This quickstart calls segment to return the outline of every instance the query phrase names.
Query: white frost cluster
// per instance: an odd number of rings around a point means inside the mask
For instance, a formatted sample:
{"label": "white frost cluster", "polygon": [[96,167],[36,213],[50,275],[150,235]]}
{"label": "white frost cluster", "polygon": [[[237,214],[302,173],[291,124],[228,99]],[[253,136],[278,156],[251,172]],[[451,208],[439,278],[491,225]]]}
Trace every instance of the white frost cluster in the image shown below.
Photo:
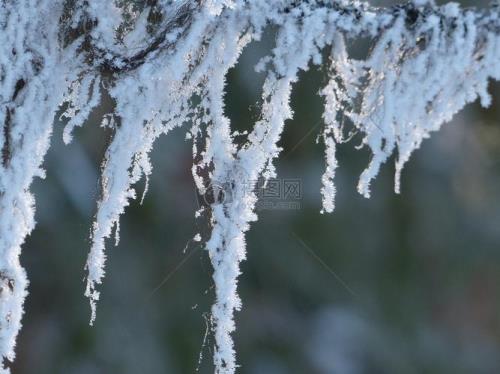
{"label": "white frost cluster", "polygon": [[[67,85],[67,80],[75,79],[72,70],[78,62],[71,47],[63,50],[59,45],[57,19],[62,15],[62,1],[46,0],[20,0],[16,1],[1,1],[0,6],[0,121],[2,127],[0,133],[1,155],[0,178],[0,357],[13,362],[16,338],[21,326],[24,300],[27,294],[27,278],[24,270],[20,264],[21,245],[34,226],[34,199],[29,189],[34,176],[44,177],[44,172],[40,167],[49,145],[55,113],[62,102]],[[6,373],[10,372],[1,364],[0,372]]]}
{"label": "white frost cluster", "polygon": [[[117,242],[119,217],[136,194],[134,185],[153,171],[148,156],[157,137],[184,124],[193,143],[193,176],[201,195],[209,192],[211,187],[223,185],[231,199],[214,199],[207,210],[212,230],[206,245],[214,270],[216,300],[211,312],[215,340],[214,362],[216,374],[232,374],[237,368],[231,334],[235,328],[233,315],[242,305],[237,293],[237,280],[246,251],[245,234],[251,222],[257,219],[254,209],[257,199],[246,182],[275,176],[273,161],[281,151],[278,145],[286,121],[294,116],[289,99],[299,73],[314,65],[328,64],[329,81],[320,93],[325,100],[323,139],[325,144],[326,170],[322,178],[323,212],[334,210],[336,157],[337,144],[349,141],[353,134],[360,134],[373,155],[358,184],[359,193],[369,197],[370,183],[383,163],[397,151],[395,189],[399,193],[401,169],[421,142],[467,104],[479,98],[485,107],[491,103],[487,91],[488,79],[500,79],[500,23],[498,6],[486,11],[462,10],[456,5],[436,6],[432,0],[415,0],[403,6],[379,10],[359,1],[217,0],[160,0],[142,8],[123,8],[123,1],[20,0],[0,3],[0,107],[2,158],[0,183],[0,354],[12,362],[16,336],[19,331],[27,280],[19,261],[21,244],[34,225],[34,204],[29,188],[34,176],[44,175],[40,167],[48,147],[55,112],[64,104],[63,117],[69,119],[63,134],[65,143],[71,142],[73,129],[84,124],[105,90],[114,101],[114,111],[104,116],[102,124],[114,130],[103,164],[101,193],[92,232],[92,243],[86,267],[88,271],[86,294],[90,299],[93,323],[105,264],[105,240],[114,234]],[[256,67],[267,75],[263,88],[261,116],[245,139],[231,130],[231,122],[224,114],[225,81],[228,70],[236,65],[244,47],[260,38],[269,25],[276,30],[275,48]],[[361,36],[373,39],[373,46],[367,58],[358,61],[349,56],[347,45]],[[155,12],[158,22],[150,26],[149,15]]]}

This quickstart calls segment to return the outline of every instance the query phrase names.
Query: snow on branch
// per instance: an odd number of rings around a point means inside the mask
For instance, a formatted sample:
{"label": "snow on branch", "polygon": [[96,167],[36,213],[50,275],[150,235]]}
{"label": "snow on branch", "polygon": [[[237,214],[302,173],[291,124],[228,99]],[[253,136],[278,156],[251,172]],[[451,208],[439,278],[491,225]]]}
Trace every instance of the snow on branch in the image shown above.
{"label": "snow on branch", "polygon": [[[92,232],[92,244],[86,266],[88,271],[86,295],[90,298],[93,322],[105,265],[105,241],[116,229],[116,243],[120,215],[135,196],[134,184],[153,172],[148,156],[158,136],[184,125],[193,144],[193,177],[201,194],[209,193],[216,186],[223,186],[232,198],[223,201],[215,197],[206,211],[211,224],[211,234],[205,245],[213,265],[216,299],[211,314],[215,338],[214,364],[216,373],[232,374],[237,368],[231,334],[235,328],[233,313],[242,307],[236,289],[240,262],[246,257],[245,233],[257,218],[254,210],[257,199],[250,182],[275,176],[273,161],[281,151],[278,145],[286,121],[294,116],[289,99],[299,73],[319,64],[328,68],[329,81],[319,94],[325,99],[323,139],[325,146],[326,169],[322,178],[323,212],[333,212],[335,194],[336,146],[349,140],[353,132],[363,135],[363,146],[371,150],[371,160],[359,180],[358,191],[368,198],[371,182],[391,154],[396,153],[395,191],[400,192],[400,173],[412,153],[433,132],[467,104],[479,98],[483,107],[492,103],[487,90],[489,79],[500,79],[500,26],[498,2],[486,10],[464,9],[453,3],[438,7],[432,0],[416,0],[389,8],[375,8],[362,1],[212,0],[152,0],[147,2],[66,0],[21,0],[14,2],[0,1],[0,110],[2,161],[0,172],[0,355],[12,362],[26,294],[27,277],[19,263],[20,247],[34,225],[34,200],[28,189],[35,176],[42,176],[41,163],[48,148],[55,112],[64,105],[63,118],[69,119],[63,134],[65,143],[72,141],[72,131],[86,122],[90,113],[100,102],[104,89],[114,101],[114,110],[103,117],[102,124],[113,129],[114,133],[103,162],[101,192]],[[253,41],[258,41],[269,26],[276,30],[275,47],[255,68],[267,75],[263,88],[261,116],[244,140],[231,130],[231,122],[224,114],[225,81],[228,70],[236,65],[243,49]],[[366,59],[356,60],[349,55],[347,45],[361,36],[372,39],[372,48]]]}

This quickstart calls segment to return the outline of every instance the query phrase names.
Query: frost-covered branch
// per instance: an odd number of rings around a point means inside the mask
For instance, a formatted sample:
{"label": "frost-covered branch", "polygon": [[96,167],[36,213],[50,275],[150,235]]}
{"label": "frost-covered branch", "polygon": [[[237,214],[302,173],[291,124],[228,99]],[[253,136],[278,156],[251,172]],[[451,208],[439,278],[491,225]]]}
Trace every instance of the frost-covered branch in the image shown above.
{"label": "frost-covered branch", "polygon": [[[318,64],[327,68],[330,80],[320,93],[325,99],[323,136],[327,168],[322,178],[323,211],[334,210],[336,157],[337,144],[349,141],[351,132],[359,133],[373,155],[359,181],[358,191],[369,197],[371,182],[384,162],[397,151],[395,189],[399,193],[401,169],[421,142],[467,104],[479,98],[485,107],[491,102],[487,89],[489,79],[500,79],[500,25],[498,4],[485,10],[463,9],[453,3],[439,7],[430,0],[417,0],[389,8],[376,8],[360,1],[212,0],[98,1],[76,0],[24,0],[0,3],[0,110],[2,161],[0,176],[0,355],[12,361],[15,338],[19,329],[27,281],[19,262],[20,246],[33,227],[33,199],[28,190],[34,176],[43,174],[40,167],[48,147],[55,112],[64,104],[66,109],[63,115],[68,121],[63,134],[65,143],[71,142],[73,129],[83,125],[92,111],[100,102],[103,90],[107,90],[116,107],[102,119],[102,124],[113,129],[113,136],[103,161],[102,190],[92,231],[92,243],[87,263],[88,276],[85,294],[91,299],[93,322],[100,284],[104,276],[105,240],[118,232],[119,218],[135,195],[134,184],[153,171],[148,156],[157,137],[177,127],[187,126],[187,135],[193,142],[193,177],[201,194],[223,185],[232,199],[214,200],[206,210],[213,230],[205,245],[213,265],[217,297],[211,313],[216,344],[214,358],[216,373],[233,374],[237,366],[231,334],[235,329],[233,313],[242,306],[237,294],[238,268],[246,253],[245,233],[257,218],[254,210],[257,199],[251,184],[260,177],[269,178],[275,175],[273,162],[281,150],[278,144],[286,121],[294,116],[289,97],[300,72]],[[231,129],[231,122],[224,114],[225,80],[229,69],[236,65],[243,49],[253,41],[258,41],[269,26],[276,30],[275,48],[255,67],[266,74],[260,118],[243,141]],[[372,49],[364,60],[350,58],[347,45],[360,36],[372,39]],[[348,118],[345,129],[340,117]]]}
{"label": "frost-covered branch", "polygon": [[14,2],[1,2],[0,10],[0,123],[4,124],[0,136],[2,151],[2,164],[0,168],[0,355],[4,358],[13,361],[15,341],[20,328],[24,300],[27,293],[27,278],[19,260],[22,245],[26,237],[34,227],[34,199],[29,189],[34,176],[43,177],[44,172],[40,167],[48,147],[55,113],[62,101],[68,79],[75,79],[71,70],[77,62],[65,59],[70,55],[74,56],[70,47],[65,51],[60,49],[58,41],[58,24],[47,22],[62,13],[62,8],[57,2],[40,0],[36,1],[21,0]]}

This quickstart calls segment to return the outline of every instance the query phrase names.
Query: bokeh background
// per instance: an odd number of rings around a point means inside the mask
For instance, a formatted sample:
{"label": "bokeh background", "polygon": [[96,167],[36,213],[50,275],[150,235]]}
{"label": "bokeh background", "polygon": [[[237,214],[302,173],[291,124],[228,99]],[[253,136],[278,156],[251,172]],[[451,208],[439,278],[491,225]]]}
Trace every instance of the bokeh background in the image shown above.
{"label": "bokeh background", "polygon": [[[300,178],[303,192],[300,209],[263,210],[248,235],[248,259],[243,263],[239,289],[244,308],[236,317],[238,329],[234,334],[241,373],[249,374],[474,373],[500,373],[500,84],[491,84],[494,101],[489,110],[472,103],[423,145],[404,170],[401,195],[393,194],[393,160],[387,164],[373,186],[372,198],[367,200],[355,193],[357,178],[369,160],[369,152],[352,150],[356,141],[340,148],[337,183],[338,191],[336,212],[321,216],[320,178],[324,168],[322,145],[315,142],[321,127],[322,102],[316,93],[326,80],[324,71],[318,69],[305,73],[293,93],[294,120],[287,124],[281,144],[284,149],[277,166],[280,178]],[[193,219],[198,201],[190,171],[191,147],[182,128],[159,140],[152,154],[154,169],[145,203],[133,202],[121,220],[121,241],[117,247],[108,242],[107,276],[103,285],[95,327],[88,327],[90,311],[84,292],[84,266],[89,245],[89,234],[98,194],[100,165],[109,136],[99,125],[99,118],[110,109],[106,104],[98,109],[70,146],[62,145],[62,123],[57,123],[46,163],[47,179],[34,182],[33,189],[37,199],[36,228],[24,246],[22,259],[31,283],[13,373],[18,374],[113,374],[212,373],[212,337],[206,326],[214,294],[210,263],[204,248],[190,241],[196,233],[206,229]],[[253,74],[253,64],[272,47],[272,33],[267,38],[247,49],[239,65],[228,74],[227,114],[237,129],[250,129],[258,114],[259,87],[263,77]]]}

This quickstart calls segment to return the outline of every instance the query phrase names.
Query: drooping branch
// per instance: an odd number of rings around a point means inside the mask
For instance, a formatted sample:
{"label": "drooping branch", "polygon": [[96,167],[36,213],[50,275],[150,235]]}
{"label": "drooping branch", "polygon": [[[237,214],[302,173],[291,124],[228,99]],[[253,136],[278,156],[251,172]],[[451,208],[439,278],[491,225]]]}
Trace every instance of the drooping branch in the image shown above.
{"label": "drooping branch", "polygon": [[[281,25],[291,15],[297,20],[313,12],[327,12],[331,18],[343,17],[336,25],[338,31],[345,33],[347,37],[371,36],[375,38],[391,27],[396,19],[403,18],[407,30],[416,29],[417,25],[426,22],[430,17],[437,18],[443,28],[455,28],[457,20],[467,13],[473,13],[477,21],[477,26],[484,32],[500,33],[500,25],[497,16],[500,6],[499,2],[494,1],[489,8],[481,10],[474,8],[458,8],[457,4],[442,6],[435,5],[434,0],[415,0],[385,8],[374,7],[367,2],[335,1],[301,0],[303,1],[277,1],[271,4],[272,12],[260,15],[262,25]],[[256,9],[262,8],[262,2],[242,1],[212,1],[202,0],[167,2],[171,6],[162,8],[157,0],[147,2],[148,21],[155,19],[152,23],[153,33],[147,36],[143,44],[131,53],[124,44],[119,41],[120,36],[116,34],[113,46],[103,46],[99,39],[91,36],[95,32],[95,28],[106,18],[96,10],[89,12],[89,2],[83,0],[83,6],[78,0],[69,11],[74,12],[80,5],[85,15],[76,29],[66,29],[68,34],[72,33],[87,39],[86,47],[90,64],[97,66],[104,71],[117,74],[135,69],[154,56],[158,51],[175,48],[177,43],[182,43],[182,39],[189,31],[195,17],[205,7],[210,7],[212,3],[227,4],[221,14],[220,21],[223,22],[226,13],[240,12],[244,17],[248,17],[249,13]]]}
{"label": "drooping branch", "polygon": [[145,63],[148,58],[156,52],[160,50],[173,49],[175,45],[187,32],[192,23],[194,15],[199,9],[201,0],[195,0],[193,1],[187,1],[180,6],[175,10],[173,15],[165,16],[166,20],[158,26],[159,30],[149,38],[147,45],[137,52],[130,56],[125,56],[115,55],[104,50],[100,50],[99,47],[95,47],[94,52],[102,62],[98,65],[106,72],[117,73],[129,71],[134,69]]}
{"label": "drooping branch", "polygon": [[[460,9],[457,5],[437,6],[431,1],[414,1],[390,8],[375,8],[361,2],[337,1],[207,1],[182,9],[193,13],[172,18],[177,30],[172,37],[144,37],[139,52],[128,53],[126,36],[105,39],[106,26],[120,24],[109,19],[105,11],[93,11],[95,23],[89,51],[99,58],[92,60],[98,70],[111,71],[116,84],[109,92],[117,103],[116,115],[122,120],[107,153],[103,171],[103,197],[100,202],[93,234],[93,243],[87,264],[89,274],[86,295],[90,297],[95,318],[95,304],[99,297],[97,286],[103,278],[105,256],[104,239],[110,236],[130,198],[136,197],[132,186],[143,175],[148,176],[152,169],[147,156],[157,136],[187,122],[193,122],[191,132],[195,145],[193,174],[201,193],[216,185],[225,186],[231,201],[215,199],[210,206],[212,233],[206,244],[214,269],[213,277],[216,287],[216,301],[211,311],[216,343],[214,358],[217,374],[232,374],[236,369],[235,352],[231,335],[235,328],[233,314],[242,306],[236,291],[240,262],[246,257],[245,233],[256,216],[254,211],[256,199],[252,183],[262,176],[269,178],[275,175],[273,161],[280,153],[279,142],[285,123],[293,115],[289,103],[292,88],[300,70],[307,70],[311,64],[330,64],[329,83],[321,93],[325,98],[325,140],[327,169],[323,178],[323,205],[326,212],[333,211],[335,190],[333,180],[337,164],[335,151],[337,143],[346,141],[338,117],[341,112],[364,137],[364,144],[374,155],[360,179],[358,190],[368,197],[370,183],[383,163],[397,150],[396,190],[399,191],[399,175],[404,164],[420,143],[466,104],[480,96],[487,105],[486,86],[489,78],[499,79],[499,23],[497,6],[488,10]],[[253,40],[258,40],[268,25],[278,29],[275,49],[257,67],[268,74],[263,89],[262,114],[243,144],[237,142],[231,131],[230,120],[223,114],[225,77],[229,68],[235,65],[244,46]],[[357,61],[348,56],[345,40],[366,36],[373,38],[373,49],[367,59]],[[323,61],[324,49],[331,49],[330,61]],[[140,27],[142,18],[138,12],[136,27]],[[191,97],[200,98],[194,109]],[[206,137],[204,142],[198,142],[200,136]]]}
{"label": "drooping branch", "polygon": [[[213,265],[216,300],[211,312],[216,342],[214,357],[217,374],[232,374],[237,367],[231,333],[235,330],[233,315],[242,305],[236,291],[241,262],[246,256],[245,234],[256,219],[254,183],[260,176],[267,179],[276,175],[272,162],[280,153],[279,141],[286,122],[293,114],[289,98],[300,71],[309,69],[311,65],[327,65],[328,83],[321,93],[325,100],[323,135],[327,168],[323,177],[323,205],[325,213],[334,210],[336,145],[348,140],[339,116],[347,118],[352,129],[363,136],[363,144],[373,155],[357,187],[364,196],[370,195],[370,183],[391,154],[397,152],[395,190],[400,191],[399,177],[404,164],[421,142],[470,102],[479,98],[485,107],[491,102],[486,88],[490,79],[500,79],[500,19],[498,3],[485,10],[459,8],[456,4],[438,6],[431,0],[416,0],[388,8],[376,8],[360,1],[278,0],[152,0],[139,7],[126,7],[128,1],[52,0],[21,0],[0,3],[0,110],[2,161],[0,176],[0,355],[13,360],[15,339],[19,330],[27,280],[19,261],[21,244],[33,227],[33,199],[28,189],[34,177],[43,174],[40,166],[48,147],[54,113],[62,103],[68,104],[64,117],[70,118],[63,135],[65,142],[71,142],[73,129],[82,125],[101,100],[101,91],[105,89],[116,105],[103,119],[103,124],[114,130],[102,167],[102,191],[92,232],[92,244],[87,262],[88,277],[85,294],[90,298],[93,321],[101,283],[104,276],[105,241],[118,226],[120,216],[136,194],[134,184],[152,173],[149,154],[157,137],[185,124],[191,126],[188,134],[193,140],[193,176],[201,194],[216,185],[223,186],[231,200],[215,199],[209,203],[211,234],[205,245]],[[242,143],[224,113],[225,80],[229,69],[236,65],[245,46],[261,38],[265,29],[271,26],[276,30],[275,48],[256,67],[266,74],[260,117]],[[349,56],[347,42],[358,37],[371,37],[373,46],[367,58],[358,61]]]}
{"label": "drooping branch", "polygon": [[[123,27],[116,27],[114,35],[110,37],[111,43],[105,44],[100,36],[99,26],[106,22],[106,11],[110,7],[83,0],[67,0],[65,14],[61,20],[64,43],[69,43],[81,39],[81,50],[86,57],[86,61],[90,68],[94,68],[106,75],[124,73],[137,68],[158,52],[167,49],[172,50],[176,44],[188,30],[191,25],[194,16],[200,9],[202,0],[182,1],[175,1],[167,7],[164,1],[154,0],[146,1],[146,7],[142,11],[142,22],[147,22],[143,37],[143,42],[140,46],[136,46],[132,49],[123,42],[123,35],[128,33]],[[122,26],[125,21],[122,17],[118,19],[118,26]],[[137,21],[139,17],[136,13],[129,22]],[[129,32],[138,27],[138,24],[128,27]]]}

